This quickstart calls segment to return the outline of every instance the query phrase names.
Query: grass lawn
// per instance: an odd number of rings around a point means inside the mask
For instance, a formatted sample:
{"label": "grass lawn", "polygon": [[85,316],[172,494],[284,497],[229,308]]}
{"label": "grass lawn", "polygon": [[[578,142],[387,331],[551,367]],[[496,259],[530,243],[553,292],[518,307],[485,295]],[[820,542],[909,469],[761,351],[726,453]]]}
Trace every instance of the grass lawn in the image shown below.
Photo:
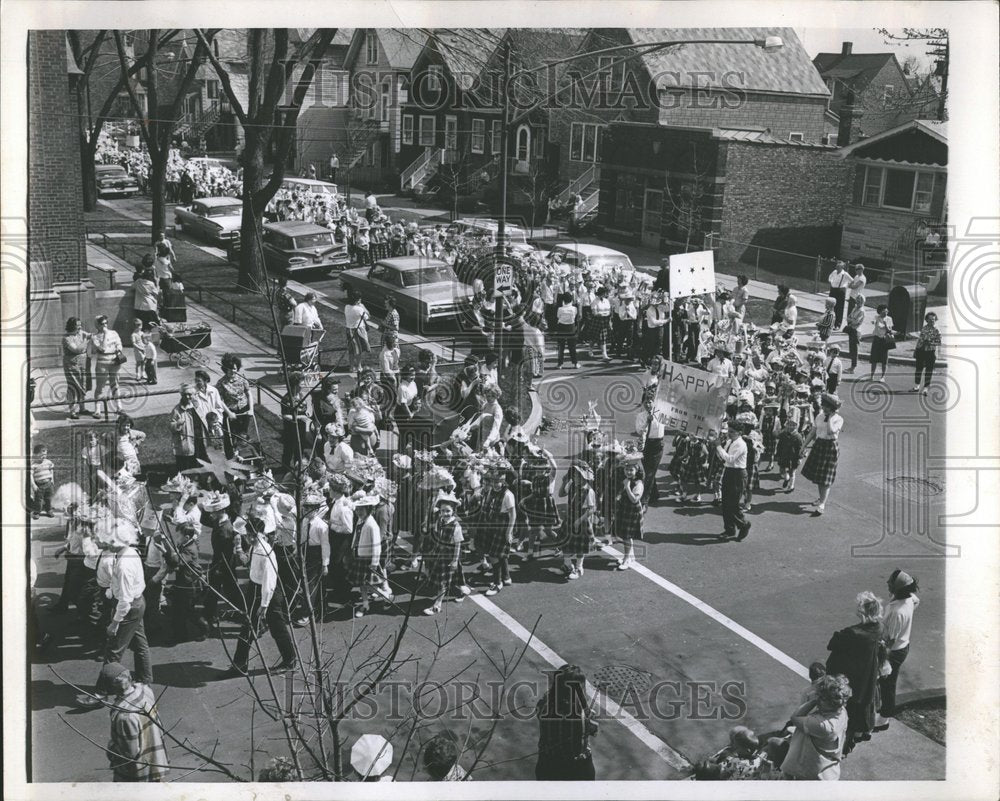
{"label": "grass lawn", "polygon": [[[50,458],[55,464],[55,482],[57,486],[69,480],[85,485],[80,472],[80,455],[86,432],[97,431],[104,436],[104,444],[109,454],[115,452],[115,425],[96,421],[92,425],[82,424],[44,429],[32,437],[32,444],[44,444],[48,449]],[[139,448],[139,455],[145,475],[157,486],[176,472],[172,444],[171,431],[168,426],[169,416],[164,414],[133,418],[133,428],[146,434],[146,439]],[[255,410],[263,453],[269,465],[279,465],[282,453],[282,422],[280,418],[259,405]]]}
{"label": "grass lawn", "polygon": [[943,696],[905,704],[897,707],[897,718],[901,722],[921,733],[943,746],[946,746],[946,700]]}
{"label": "grass lawn", "polygon": [[[747,303],[747,312],[746,321],[755,323],[760,328],[768,328],[771,324],[773,302],[769,300],[751,298]],[[822,315],[799,307],[797,320],[798,324],[812,323],[818,320]]]}

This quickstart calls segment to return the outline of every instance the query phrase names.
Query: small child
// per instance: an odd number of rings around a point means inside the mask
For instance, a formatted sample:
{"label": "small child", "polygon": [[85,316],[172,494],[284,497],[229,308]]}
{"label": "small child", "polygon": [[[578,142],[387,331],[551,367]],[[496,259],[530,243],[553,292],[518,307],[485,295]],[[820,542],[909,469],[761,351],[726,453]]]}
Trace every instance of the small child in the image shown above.
{"label": "small child", "polygon": [[822,343],[827,341],[835,321],[835,309],[836,299],[828,296],[825,300],[825,309],[823,314],[816,324],[817,328],[817,333]]}
{"label": "small child", "polygon": [[158,354],[156,346],[152,341],[151,332],[147,325],[146,331],[143,335],[143,351],[144,355],[143,364],[147,384],[152,385],[157,385],[157,364]]}
{"label": "small child", "polygon": [[781,429],[778,417],[779,407],[777,403],[766,399],[763,405],[763,413],[760,428],[762,435],[762,460],[767,460],[766,472],[772,470],[774,466],[777,436]]}
{"label": "small child", "polygon": [[725,468],[725,464],[719,455],[717,446],[719,439],[719,433],[712,431],[708,433],[707,442],[707,446],[709,453],[709,462],[707,479],[706,483],[709,489],[713,494],[713,505],[720,505],[722,500],[721,487],[722,478]]}
{"label": "small child", "polygon": [[138,318],[134,318],[134,326],[131,337],[135,362],[135,379],[138,384],[142,379],[145,355],[144,340],[144,330],[143,321]]}
{"label": "small child", "polygon": [[745,726],[737,726],[730,730],[730,745],[719,754],[716,760],[720,765],[722,779],[731,780],[752,780],[767,779],[772,770],[772,765],[761,750],[761,745],[755,733]]}
{"label": "small child", "polygon": [[685,502],[701,503],[700,488],[707,478],[709,463],[709,450],[704,440],[692,437],[688,441],[685,459],[680,471],[678,499]]}
{"label": "small child", "polygon": [[548,532],[551,539],[558,540],[558,531],[561,523],[554,495],[554,482],[555,470],[545,456],[533,459],[530,468],[530,491],[521,501],[520,510],[526,519],[529,533],[526,553],[524,558],[529,561],[540,556],[541,544]]}
{"label": "small child", "polygon": [[41,513],[50,518],[54,516],[51,510],[51,504],[54,488],[54,463],[48,459],[48,450],[46,446],[39,444],[34,447],[34,459],[31,465],[29,480],[33,504],[32,519],[38,519]]}
{"label": "small child", "polygon": [[94,431],[88,431],[85,437],[85,444],[81,454],[87,483],[87,490],[90,496],[94,497],[103,484],[99,477],[99,473],[103,468],[106,462],[106,451],[104,446],[101,442],[98,433]]}
{"label": "small child", "polygon": [[828,348],[828,354],[825,366],[825,376],[827,393],[836,394],[843,371],[843,365],[839,357],[840,349],[839,345],[830,345]]}
{"label": "small child", "polygon": [[802,435],[799,433],[797,420],[789,417],[782,432],[778,435],[776,447],[777,464],[781,473],[783,488],[789,491],[794,489],[795,476],[801,460],[803,441]]}
{"label": "small child", "polygon": [[206,446],[209,448],[222,449],[224,439],[222,422],[217,412],[211,411],[206,414],[206,425],[207,429]]}
{"label": "small child", "polygon": [[385,382],[390,382],[394,391],[398,386],[400,367],[400,351],[397,334],[387,332],[384,336],[380,359],[381,379]]}

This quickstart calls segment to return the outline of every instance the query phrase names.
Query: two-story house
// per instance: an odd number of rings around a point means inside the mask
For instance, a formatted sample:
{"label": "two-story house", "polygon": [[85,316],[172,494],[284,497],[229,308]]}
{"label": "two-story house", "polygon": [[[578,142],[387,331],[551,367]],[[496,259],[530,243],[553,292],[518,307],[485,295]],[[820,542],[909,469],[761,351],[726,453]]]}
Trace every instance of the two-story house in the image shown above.
{"label": "two-story house", "polygon": [[[893,52],[873,53],[854,53],[852,42],[843,42],[841,53],[819,53],[812,61],[830,93],[826,118],[829,143],[845,146],[861,138],[869,137],[914,119],[928,117],[934,110],[937,98],[929,81],[917,81],[903,69]],[[845,109],[849,104],[851,109],[846,114]]]}

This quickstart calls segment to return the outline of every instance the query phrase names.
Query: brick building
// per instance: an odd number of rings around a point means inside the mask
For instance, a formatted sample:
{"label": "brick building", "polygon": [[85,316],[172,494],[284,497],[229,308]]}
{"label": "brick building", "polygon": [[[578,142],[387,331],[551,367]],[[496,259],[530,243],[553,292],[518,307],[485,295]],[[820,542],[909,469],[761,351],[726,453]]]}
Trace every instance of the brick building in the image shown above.
{"label": "brick building", "polygon": [[831,146],[787,140],[763,130],[666,126],[656,124],[614,123],[606,136],[598,221],[607,234],[667,252],[702,249],[709,234],[714,248],[722,247],[730,260],[741,260],[743,251],[755,246],[793,252],[830,255],[838,249],[843,210],[850,191],[852,164],[838,157]]}
{"label": "brick building", "polygon": [[30,347],[29,354],[33,368],[51,367],[61,363],[61,339],[65,321],[70,315],[86,319],[92,316],[94,288],[88,279],[81,185],[80,133],[78,127],[79,110],[74,82],[81,74],[70,51],[64,31],[30,31],[28,43],[28,106],[29,114],[28,201],[29,321]]}
{"label": "brick building", "polygon": [[[580,108],[578,102],[550,111],[550,135],[559,159],[559,176],[566,184],[560,199],[579,193],[584,200],[584,209],[615,202],[602,196],[602,172],[608,157],[601,143],[612,124],[627,122],[665,126],[756,130],[782,141],[822,143],[826,131],[824,120],[828,93],[794,31],[788,28],[622,28],[592,30],[579,47],[580,58],[566,68],[566,77],[593,88],[601,80],[606,101]],[[628,52],[588,56],[581,54],[629,45],[638,49],[634,57]],[[784,46],[774,51],[754,45],[772,36],[781,37]],[[643,51],[641,47],[669,41],[685,42],[665,49]],[[716,40],[732,40],[732,44],[717,44]],[[591,96],[577,92],[577,98]]]}

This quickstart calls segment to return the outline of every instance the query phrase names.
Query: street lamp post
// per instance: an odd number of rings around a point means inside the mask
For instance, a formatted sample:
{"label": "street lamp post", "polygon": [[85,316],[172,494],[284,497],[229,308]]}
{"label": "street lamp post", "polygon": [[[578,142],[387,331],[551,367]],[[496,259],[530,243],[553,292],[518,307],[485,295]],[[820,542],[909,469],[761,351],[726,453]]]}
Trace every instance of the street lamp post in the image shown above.
{"label": "street lamp post", "polygon": [[[676,40],[622,45],[581,53],[565,58],[547,62],[542,66],[511,71],[511,43],[509,37],[504,40],[504,79],[501,86],[502,98],[502,122],[499,206],[496,253],[498,257],[504,255],[505,223],[507,208],[509,137],[512,125],[539,107],[551,97],[551,93],[519,115],[518,120],[511,120],[509,112],[509,86],[514,79],[525,74],[580,60],[618,52],[633,51],[635,55],[643,55],[673,46],[685,44],[708,44],[713,45],[734,44],[755,46],[769,52],[773,52],[783,47],[784,43],[780,36],[769,36],[759,39]],[[495,347],[500,365],[500,339],[503,328],[502,318],[503,296],[495,287]]]}

